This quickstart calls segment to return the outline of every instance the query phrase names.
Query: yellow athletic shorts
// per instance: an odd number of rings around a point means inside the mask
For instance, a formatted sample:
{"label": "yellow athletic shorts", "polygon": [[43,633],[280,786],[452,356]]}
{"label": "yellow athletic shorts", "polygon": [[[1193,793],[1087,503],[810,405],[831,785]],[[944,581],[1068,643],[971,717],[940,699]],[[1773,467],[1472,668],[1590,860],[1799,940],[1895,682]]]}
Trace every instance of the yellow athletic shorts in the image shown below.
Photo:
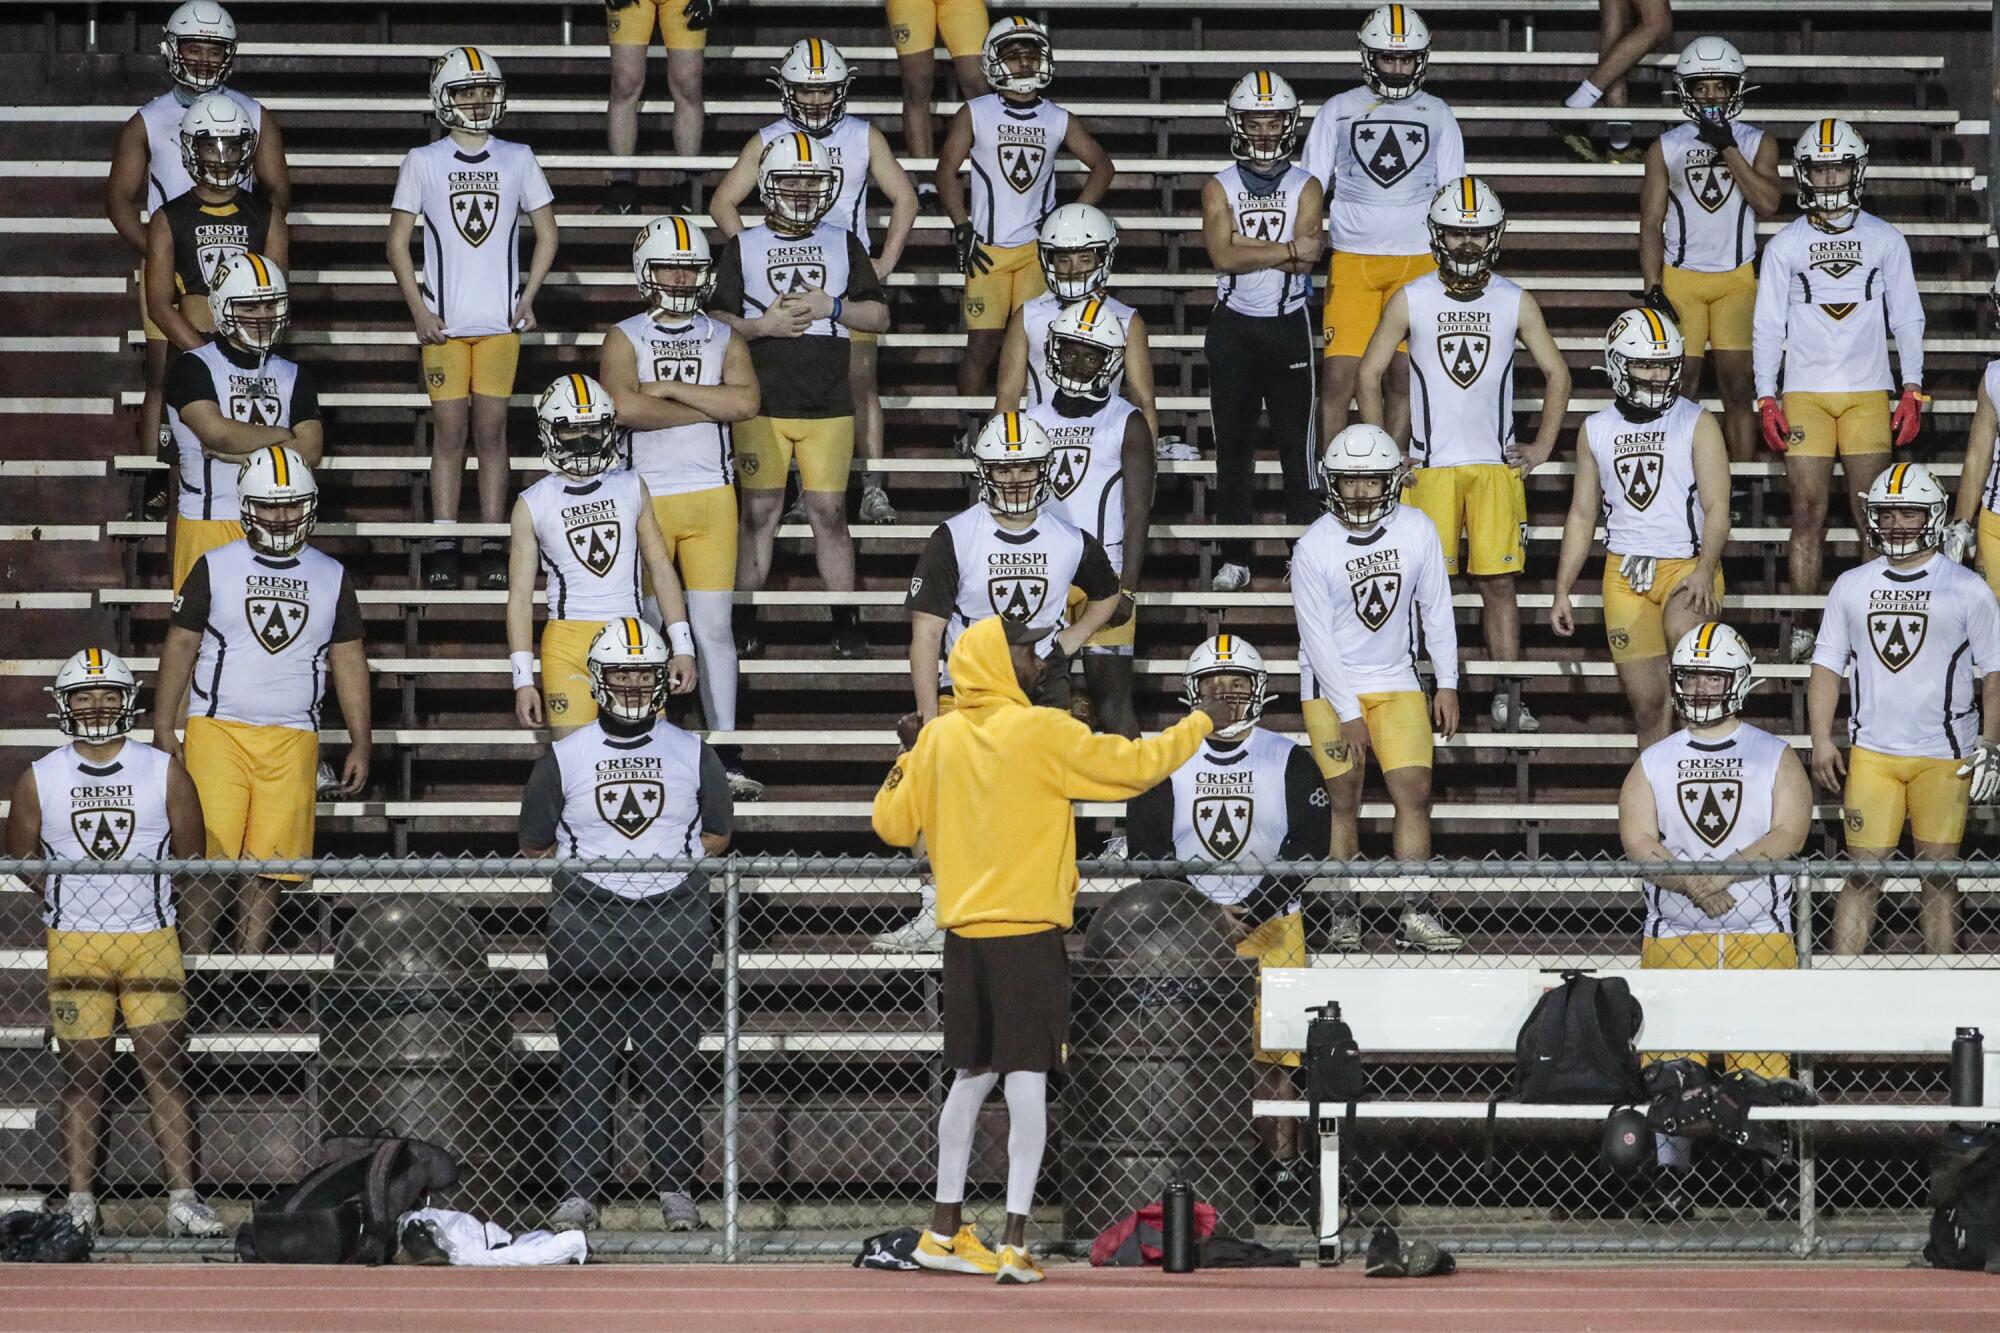
{"label": "yellow athletic shorts", "polygon": [[[653,515],[686,591],[734,591],[738,543],[738,516],[735,488],[728,485],[683,493],[652,497]],[[652,594],[650,575],[643,580],[648,597]]]}
{"label": "yellow athletic shorts", "polygon": [[2000,596],[2000,515],[1982,508],[1977,525],[1977,542],[1979,557],[1984,569],[1984,575],[1990,587]]}
{"label": "yellow athletic shorts", "polygon": [[122,1012],[127,1031],[180,1020],[186,1016],[184,967],[176,928],[171,926],[144,932],[47,931],[48,995],[54,1035],[61,1041],[105,1040],[114,1035],[116,1014]]}
{"label": "yellow athletic shorts", "polygon": [[[1261,968],[1299,968],[1310,966],[1302,913],[1295,912],[1270,919],[1253,928],[1235,947],[1239,956],[1257,960]],[[1257,1038],[1261,1033],[1261,981],[1259,998],[1253,1010],[1253,1061],[1295,1068],[1301,1063],[1298,1051],[1267,1051],[1258,1044]]]}
{"label": "yellow athletic shorts", "polygon": [[[1621,556],[1608,555],[1602,579],[1605,627],[1614,663],[1662,657],[1669,651],[1664,629],[1664,608],[1673,591],[1694,572],[1700,561],[1694,558],[1657,560],[1652,587],[1644,594],[1633,590],[1620,571]],[[1724,580],[1720,571],[1715,572],[1713,588],[1718,599],[1724,592]]]}
{"label": "yellow athletic shorts", "polygon": [[988,272],[967,276],[963,298],[964,319],[968,330],[1004,331],[1014,310],[1047,291],[1035,241],[1011,247],[986,245],[982,247],[994,262]]}
{"label": "yellow athletic shorts", "polygon": [[1788,456],[1814,458],[1888,453],[1892,448],[1889,398],[1880,390],[1848,393],[1785,392],[1782,405],[1788,424],[1803,437],[1789,446]]}
{"label": "yellow athletic shorts", "polygon": [[[1436,270],[1436,262],[1429,253],[1396,256],[1355,254],[1333,250],[1330,260],[1322,316],[1324,340],[1323,356],[1362,357],[1390,298],[1408,282]],[[1398,344],[1398,351],[1407,351],[1407,341]]]}
{"label": "yellow athletic shorts", "polygon": [[[1361,693],[1358,697],[1378,768],[1385,773],[1408,767],[1433,767],[1434,736],[1425,697],[1421,691]],[[1324,779],[1340,778],[1354,769],[1354,757],[1341,737],[1339,720],[1330,700],[1304,699],[1301,706],[1315,761]]]}
{"label": "yellow athletic shorts", "polygon": [[192,519],[177,515],[172,519],[174,532],[172,590],[178,593],[188,574],[203,555],[244,537],[243,527],[239,521]]}
{"label": "yellow athletic shorts", "polygon": [[898,57],[934,51],[940,33],[952,59],[980,53],[989,24],[988,12],[981,0],[886,0],[887,15],[894,47]]}
{"label": "yellow athletic shorts", "polygon": [[844,494],[847,489],[854,448],[854,419],[850,416],[815,419],[796,419],[756,416],[734,426],[734,442],[740,486],[747,490],[783,490],[791,464],[796,455],[802,488],[807,491]]}
{"label": "yellow athletic shorts", "polygon": [[426,390],[432,403],[464,400],[469,393],[505,399],[513,393],[520,348],[519,334],[507,334],[452,339],[443,344],[422,346],[422,366]]}
{"label": "yellow athletic shorts", "polygon": [[[1104,649],[1121,650],[1124,655],[1129,655],[1135,643],[1137,617],[1136,608],[1133,616],[1122,625],[1102,629],[1085,641],[1085,649]],[[1069,623],[1074,623],[1082,614],[1088,599],[1082,588],[1072,586],[1067,595],[1067,612]]]}
{"label": "yellow athletic shorts", "polygon": [[1699,358],[1706,346],[1718,351],[1751,351],[1756,285],[1755,264],[1747,261],[1736,269],[1715,274],[1666,266],[1662,274],[1662,287],[1675,310],[1688,354]]}
{"label": "yellow athletic shorts", "polygon": [[[207,836],[207,856],[219,859],[303,859],[311,856],[314,832],[319,736],[313,731],[194,716],[187,721],[184,761],[201,799]],[[273,879],[300,880],[299,875],[273,875]]]}
{"label": "yellow athletic shorts", "polygon": [[[1732,970],[1790,970],[1798,966],[1794,939],[1782,933],[1764,934],[1731,933],[1645,938],[1642,943],[1641,967],[1647,969]],[[1754,1053],[1723,1053],[1725,1070],[1745,1069],[1768,1078],[1790,1077],[1791,1067],[1787,1054],[1770,1052]],[[1686,1058],[1707,1065],[1707,1052],[1653,1052],[1642,1057],[1645,1064]]]}
{"label": "yellow athletic shorts", "polygon": [[1906,817],[1915,840],[1925,843],[1952,845],[1960,843],[1967,817],[1971,779],[1956,776],[1962,759],[1890,756],[1854,745],[1849,751],[1847,776],[1843,798],[1846,845],[1851,850],[1886,851],[1898,847]]}
{"label": "yellow athletic shorts", "polygon": [[598,621],[552,619],[545,622],[540,643],[540,659],[545,716],[552,726],[575,727],[587,725],[596,719],[598,710],[591,693],[587,664],[589,649],[606,622]]}
{"label": "yellow athletic shorts", "polygon": [[687,0],[630,0],[615,7],[607,3],[607,27],[609,44],[649,46],[656,23],[666,50],[703,50],[706,44],[706,30],[690,30],[684,13]]}
{"label": "yellow athletic shorts", "polygon": [[1518,470],[1504,464],[1472,464],[1450,467],[1417,469],[1403,494],[1403,503],[1416,507],[1432,520],[1440,535],[1448,575],[1460,573],[1460,535],[1465,535],[1470,557],[1463,567],[1473,576],[1518,575],[1524,568],[1526,508],[1524,484]]}

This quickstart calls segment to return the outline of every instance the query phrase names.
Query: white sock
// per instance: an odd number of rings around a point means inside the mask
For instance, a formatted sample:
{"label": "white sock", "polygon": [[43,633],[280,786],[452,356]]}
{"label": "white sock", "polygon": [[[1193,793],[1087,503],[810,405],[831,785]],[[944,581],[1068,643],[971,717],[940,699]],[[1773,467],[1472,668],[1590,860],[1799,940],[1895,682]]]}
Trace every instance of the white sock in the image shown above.
{"label": "white sock", "polygon": [[711,729],[729,731],[736,729],[739,667],[736,644],[731,622],[733,594],[726,591],[690,591],[686,593],[690,625],[696,644],[700,698]]}
{"label": "white sock", "polygon": [[1046,1144],[1047,1130],[1047,1077],[1045,1073],[1017,1071],[1006,1074],[1004,1090],[1010,1121],[1008,1155],[1007,1210],[1009,1214],[1026,1216],[1031,1214],[1033,1199]]}
{"label": "white sock", "polygon": [[1565,107],[1575,109],[1587,109],[1597,106],[1603,98],[1603,92],[1587,79],[1581,82],[1578,86],[1565,100]]}
{"label": "white sock", "polygon": [[938,1181],[936,1201],[945,1204],[962,1203],[972,1147],[981,1106],[1000,1076],[991,1072],[974,1075],[965,1070],[958,1070],[941,1112],[938,1124]]}
{"label": "white sock", "polygon": [[1691,1168],[1691,1136],[1656,1134],[1656,1160],[1662,1168],[1678,1171],[1685,1171]]}
{"label": "white sock", "polygon": [[82,1209],[94,1207],[96,1202],[93,1191],[70,1191],[68,1195],[68,1208],[73,1209]]}
{"label": "white sock", "polygon": [[[434,551],[456,551],[458,547],[458,541],[456,537],[451,535],[440,535],[433,539],[432,546]],[[434,518],[434,524],[441,527],[454,528],[458,521],[454,518]]]}

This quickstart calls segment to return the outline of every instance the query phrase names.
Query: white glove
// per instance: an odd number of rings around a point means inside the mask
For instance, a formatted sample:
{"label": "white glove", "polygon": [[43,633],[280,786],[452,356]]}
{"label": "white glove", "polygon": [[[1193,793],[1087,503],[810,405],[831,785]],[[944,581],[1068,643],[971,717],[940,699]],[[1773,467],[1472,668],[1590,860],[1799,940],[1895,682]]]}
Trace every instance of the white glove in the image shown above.
{"label": "white glove", "polygon": [[1620,573],[1633,592],[1643,594],[1649,591],[1654,582],[1657,562],[1657,556],[1629,554],[1621,558]]}
{"label": "white glove", "polygon": [[1956,776],[1971,778],[1970,800],[1976,803],[1989,803],[2000,795],[2000,744],[1982,739],[1973,755],[1956,769]]}
{"label": "white glove", "polygon": [[1201,456],[1199,450],[1182,436],[1170,433],[1161,435],[1156,442],[1156,461],[1198,461]]}
{"label": "white glove", "polygon": [[1975,547],[1976,539],[1972,524],[1966,520],[1955,520],[1944,527],[1940,543],[1940,549],[1952,563],[1963,563],[1966,557]]}

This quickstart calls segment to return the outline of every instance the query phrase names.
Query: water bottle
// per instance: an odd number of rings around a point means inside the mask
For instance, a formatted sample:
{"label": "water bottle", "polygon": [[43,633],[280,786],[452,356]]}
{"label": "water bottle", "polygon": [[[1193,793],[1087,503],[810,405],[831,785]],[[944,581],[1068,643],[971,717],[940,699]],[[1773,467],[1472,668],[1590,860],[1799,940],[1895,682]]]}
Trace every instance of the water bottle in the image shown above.
{"label": "water bottle", "polygon": [[1163,1218],[1162,1231],[1163,1271],[1167,1273],[1190,1273],[1196,1269],[1193,1191],[1186,1181],[1177,1177],[1171,1180],[1166,1187],[1162,1200]]}
{"label": "water bottle", "polygon": [[1950,1082],[1951,1102],[1952,1106],[1978,1106],[1983,1104],[1983,1035],[1979,1027],[1957,1027],[1950,1058]]}

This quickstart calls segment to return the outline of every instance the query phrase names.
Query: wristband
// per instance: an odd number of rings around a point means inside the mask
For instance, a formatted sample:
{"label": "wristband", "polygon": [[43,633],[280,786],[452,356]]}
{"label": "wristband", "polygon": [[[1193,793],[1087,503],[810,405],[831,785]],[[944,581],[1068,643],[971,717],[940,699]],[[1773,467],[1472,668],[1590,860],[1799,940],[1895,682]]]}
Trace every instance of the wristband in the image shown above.
{"label": "wristband", "polygon": [[836,295],[832,300],[832,307],[829,318],[832,323],[839,325],[844,305],[844,299]]}
{"label": "wristband", "polygon": [[528,688],[534,685],[533,653],[524,651],[511,653],[509,659],[514,689]]}
{"label": "wristband", "polygon": [[683,655],[691,657],[697,655],[689,621],[672,622],[666,626],[666,635],[672,654],[678,656]]}

